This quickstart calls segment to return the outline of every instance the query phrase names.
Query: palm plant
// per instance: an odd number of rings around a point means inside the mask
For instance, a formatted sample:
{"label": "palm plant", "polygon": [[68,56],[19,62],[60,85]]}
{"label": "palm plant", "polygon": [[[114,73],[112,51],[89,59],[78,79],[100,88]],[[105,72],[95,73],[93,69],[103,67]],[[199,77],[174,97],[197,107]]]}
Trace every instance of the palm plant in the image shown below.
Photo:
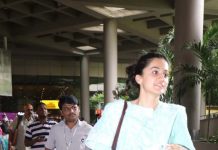
{"label": "palm plant", "polygon": [[[160,38],[160,42],[158,44],[158,51],[163,54],[163,55],[167,57],[168,60],[171,64],[171,70],[175,70],[173,69],[174,67],[174,56],[172,48],[172,44],[174,40],[174,28],[171,30],[165,35]],[[172,103],[173,101],[172,94],[173,96],[173,72],[171,71],[169,75],[169,82],[166,93],[161,97],[161,100],[167,102]]]}
{"label": "palm plant", "polygon": [[198,68],[194,66],[191,66],[187,64],[181,65],[179,71],[183,75],[180,81],[176,86],[176,88],[179,88],[177,95],[181,96],[182,95],[186,92],[188,88],[186,87],[192,87],[196,85],[201,83],[201,88],[203,93],[205,97],[206,102],[209,106],[208,122],[207,135],[207,140],[209,137],[210,113],[210,110],[211,100],[217,99],[218,81],[218,75],[217,77],[218,71],[218,25],[214,24],[208,28],[204,34],[203,39],[201,42],[193,42],[186,44],[185,44],[184,48],[188,50],[191,50],[199,59],[201,63],[201,68]]}
{"label": "palm plant", "polygon": [[174,29],[170,30],[169,33],[164,36],[160,39],[159,46],[159,51],[167,56],[172,65],[172,71],[173,69],[175,74],[179,72],[183,75],[181,79],[177,84],[173,86],[173,72],[171,72],[170,76],[168,89],[162,100],[169,100],[166,102],[173,102],[172,98],[173,88],[176,88],[178,92],[175,94],[179,98],[181,98],[189,88],[201,83],[202,94],[204,94],[207,105],[209,105],[207,140],[209,137],[210,113],[210,108],[211,104],[217,104],[218,94],[218,82],[217,78],[218,68],[218,25],[214,24],[208,28],[204,34],[202,42],[192,42],[184,45],[184,49],[191,50],[199,59],[202,65],[200,68],[186,64],[181,65],[175,72],[174,63],[174,57],[172,48],[172,44],[171,44],[174,39]]}

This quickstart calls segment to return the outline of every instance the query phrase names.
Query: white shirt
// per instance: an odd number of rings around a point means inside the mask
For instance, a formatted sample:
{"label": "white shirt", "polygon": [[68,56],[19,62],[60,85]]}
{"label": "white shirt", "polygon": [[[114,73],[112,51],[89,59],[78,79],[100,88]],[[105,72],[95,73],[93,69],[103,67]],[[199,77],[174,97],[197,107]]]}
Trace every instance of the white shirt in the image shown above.
{"label": "white shirt", "polygon": [[64,120],[52,127],[50,132],[49,136],[45,145],[46,148],[51,149],[57,148],[55,149],[58,150],[86,150],[89,148],[85,147],[85,141],[92,126],[83,121],[78,120],[78,121],[75,127],[71,129],[66,125]]}

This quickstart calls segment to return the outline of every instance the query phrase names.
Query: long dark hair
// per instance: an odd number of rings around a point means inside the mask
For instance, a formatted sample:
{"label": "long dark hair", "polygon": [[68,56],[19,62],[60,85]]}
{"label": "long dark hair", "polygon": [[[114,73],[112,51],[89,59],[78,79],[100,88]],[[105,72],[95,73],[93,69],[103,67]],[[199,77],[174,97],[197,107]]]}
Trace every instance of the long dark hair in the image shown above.
{"label": "long dark hair", "polygon": [[142,55],[139,59],[136,64],[133,64],[129,66],[126,68],[126,72],[128,76],[127,81],[126,79],[126,84],[127,90],[128,90],[133,87],[135,87],[139,89],[139,85],[138,84],[135,80],[135,76],[138,75],[142,75],[143,69],[149,65],[149,63],[153,60],[151,59],[158,58],[163,59],[167,61],[169,63],[168,59],[162,54],[157,52],[149,52],[144,55]]}

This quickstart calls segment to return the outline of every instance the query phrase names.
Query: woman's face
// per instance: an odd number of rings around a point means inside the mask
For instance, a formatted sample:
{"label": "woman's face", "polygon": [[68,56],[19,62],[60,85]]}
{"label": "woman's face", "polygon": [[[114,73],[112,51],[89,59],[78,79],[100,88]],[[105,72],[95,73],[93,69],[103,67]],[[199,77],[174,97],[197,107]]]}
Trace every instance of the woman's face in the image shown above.
{"label": "woman's face", "polygon": [[142,75],[136,75],[136,81],[140,86],[140,91],[142,90],[146,93],[150,93],[156,95],[160,95],[166,92],[166,91],[168,84],[169,65],[167,61],[161,58],[155,58],[151,60],[148,66],[146,66],[143,70]]}

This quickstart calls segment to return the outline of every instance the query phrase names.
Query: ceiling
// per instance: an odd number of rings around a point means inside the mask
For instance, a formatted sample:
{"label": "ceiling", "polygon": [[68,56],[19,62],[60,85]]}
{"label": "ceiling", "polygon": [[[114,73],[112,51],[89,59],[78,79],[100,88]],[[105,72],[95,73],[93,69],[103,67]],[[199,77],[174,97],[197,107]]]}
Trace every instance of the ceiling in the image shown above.
{"label": "ceiling", "polygon": [[[8,39],[8,47],[12,53],[12,59],[16,57],[39,56],[58,56],[60,57],[73,56],[77,57],[85,53],[90,55],[91,60],[96,61],[103,61],[103,24],[106,19],[114,18],[117,20],[118,32],[118,61],[127,61],[136,58],[142,50],[153,50],[157,49],[157,45],[160,37],[168,32],[173,27],[175,14],[174,11],[174,0],[0,0],[0,47],[3,47],[3,38],[5,35]],[[205,0],[205,5],[204,26],[206,27],[218,20],[218,0]],[[94,49],[84,51],[79,48],[81,46],[90,46]],[[117,12],[111,11],[107,7],[117,7]],[[43,88],[40,88],[39,95],[41,94]],[[114,17],[110,15],[119,15],[119,17]],[[95,30],[88,30],[91,26]],[[125,14],[125,18],[121,16]],[[125,8],[125,12],[122,8]],[[134,15],[133,13],[139,13]]]}
{"label": "ceiling", "polygon": [[[174,23],[174,0],[109,0],[29,0],[0,0],[0,37],[7,36],[8,38],[8,45],[14,57],[21,55],[47,55],[70,56],[79,56],[75,52],[91,54],[97,54],[90,57],[93,58],[98,58],[101,60],[103,52],[103,33],[102,31],[104,20],[112,17],[105,14],[100,10],[106,7],[122,7],[129,11],[123,13],[121,9],[116,12],[111,12],[111,14],[124,14],[128,16],[124,17],[120,17],[116,18],[118,27],[121,32],[118,31],[118,60],[126,60],[134,58],[143,49],[147,50],[152,49],[156,49],[160,36],[168,32],[172,27]],[[207,26],[218,19],[218,0],[205,0],[205,26]],[[92,50],[85,51],[78,48],[80,46],[91,46],[95,48]],[[144,11],[139,14],[129,16],[127,15],[137,11]],[[95,27],[96,31],[88,31],[83,28]],[[94,7],[99,9],[97,11],[93,11]]]}

